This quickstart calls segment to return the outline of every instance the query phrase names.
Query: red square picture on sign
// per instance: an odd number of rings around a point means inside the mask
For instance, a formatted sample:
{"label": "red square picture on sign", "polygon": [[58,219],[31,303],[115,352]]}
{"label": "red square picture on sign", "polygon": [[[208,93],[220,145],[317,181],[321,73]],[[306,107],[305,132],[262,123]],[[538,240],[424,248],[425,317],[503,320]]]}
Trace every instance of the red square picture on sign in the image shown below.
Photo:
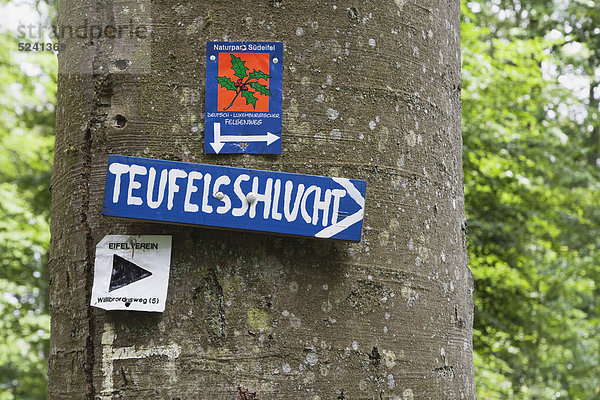
{"label": "red square picture on sign", "polygon": [[217,101],[218,111],[243,111],[268,112],[271,93],[269,89],[269,53],[218,53],[218,74],[216,78],[218,82]]}

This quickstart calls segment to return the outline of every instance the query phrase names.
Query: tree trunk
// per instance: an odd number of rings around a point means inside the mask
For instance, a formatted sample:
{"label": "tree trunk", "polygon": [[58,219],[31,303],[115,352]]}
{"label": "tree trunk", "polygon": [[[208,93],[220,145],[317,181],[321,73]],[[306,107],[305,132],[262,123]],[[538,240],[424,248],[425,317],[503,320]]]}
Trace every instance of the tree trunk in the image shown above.
{"label": "tree trunk", "polygon": [[[271,0],[227,2],[127,1],[61,1],[59,25],[114,24],[123,21],[152,26],[152,37],[117,46],[112,38],[72,38],[60,59],[55,163],[53,181],[52,234],[50,272],[52,329],[49,394],[51,399],[404,399],[474,399],[472,350],[473,282],[467,263],[461,160],[460,102],[459,1],[407,0],[336,3]],[[362,242],[353,243],[118,220],[101,215],[108,154],[117,154],[367,180],[366,210]],[[284,41],[283,149],[281,156],[204,155],[203,130],[206,42],[210,40]],[[107,234],[172,234],[173,244],[168,300],[165,313],[111,312],[89,307],[96,244]]]}

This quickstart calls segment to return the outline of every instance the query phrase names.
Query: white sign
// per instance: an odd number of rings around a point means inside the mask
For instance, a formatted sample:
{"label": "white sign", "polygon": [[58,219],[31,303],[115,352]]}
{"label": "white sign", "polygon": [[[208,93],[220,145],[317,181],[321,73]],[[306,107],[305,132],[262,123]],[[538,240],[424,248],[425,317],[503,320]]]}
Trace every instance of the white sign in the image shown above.
{"label": "white sign", "polygon": [[120,235],[106,235],[96,247],[96,253],[91,303],[92,306],[108,310],[123,310],[136,311],[163,312],[165,308],[169,276],[171,253],[171,236],[145,235],[138,236]]}

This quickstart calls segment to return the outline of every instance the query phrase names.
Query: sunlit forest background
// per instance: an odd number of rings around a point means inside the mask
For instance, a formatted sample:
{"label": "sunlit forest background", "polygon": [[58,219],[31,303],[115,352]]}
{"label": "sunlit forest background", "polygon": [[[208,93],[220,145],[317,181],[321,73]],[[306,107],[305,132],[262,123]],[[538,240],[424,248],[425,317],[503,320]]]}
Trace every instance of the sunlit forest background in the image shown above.
{"label": "sunlit forest background", "polygon": [[[469,255],[476,286],[474,341],[477,395],[479,399],[600,399],[600,7],[595,0],[462,0],[463,109],[464,168]],[[46,371],[49,352],[49,332],[47,262],[48,254],[50,197],[57,66],[55,53],[19,53],[17,44],[25,40],[16,33],[17,17],[50,24],[55,16],[55,3],[39,0],[0,0],[0,400],[46,399]]]}

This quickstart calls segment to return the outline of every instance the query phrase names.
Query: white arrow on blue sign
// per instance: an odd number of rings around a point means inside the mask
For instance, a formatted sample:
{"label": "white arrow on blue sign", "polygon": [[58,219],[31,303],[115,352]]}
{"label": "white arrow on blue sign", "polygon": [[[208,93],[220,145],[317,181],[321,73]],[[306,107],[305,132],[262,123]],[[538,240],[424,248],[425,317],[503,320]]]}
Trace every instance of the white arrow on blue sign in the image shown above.
{"label": "white arrow on blue sign", "polygon": [[256,231],[312,237],[360,241],[365,203],[366,181],[337,178],[179,162],[114,155],[109,155],[103,213],[107,216],[162,222]]}
{"label": "white arrow on blue sign", "polygon": [[209,143],[213,149],[216,154],[219,154],[224,145],[229,142],[238,143],[261,142],[265,142],[267,146],[280,139],[280,137],[269,132],[267,132],[263,135],[221,135],[221,128],[220,123],[214,123],[213,134],[213,142]]}

